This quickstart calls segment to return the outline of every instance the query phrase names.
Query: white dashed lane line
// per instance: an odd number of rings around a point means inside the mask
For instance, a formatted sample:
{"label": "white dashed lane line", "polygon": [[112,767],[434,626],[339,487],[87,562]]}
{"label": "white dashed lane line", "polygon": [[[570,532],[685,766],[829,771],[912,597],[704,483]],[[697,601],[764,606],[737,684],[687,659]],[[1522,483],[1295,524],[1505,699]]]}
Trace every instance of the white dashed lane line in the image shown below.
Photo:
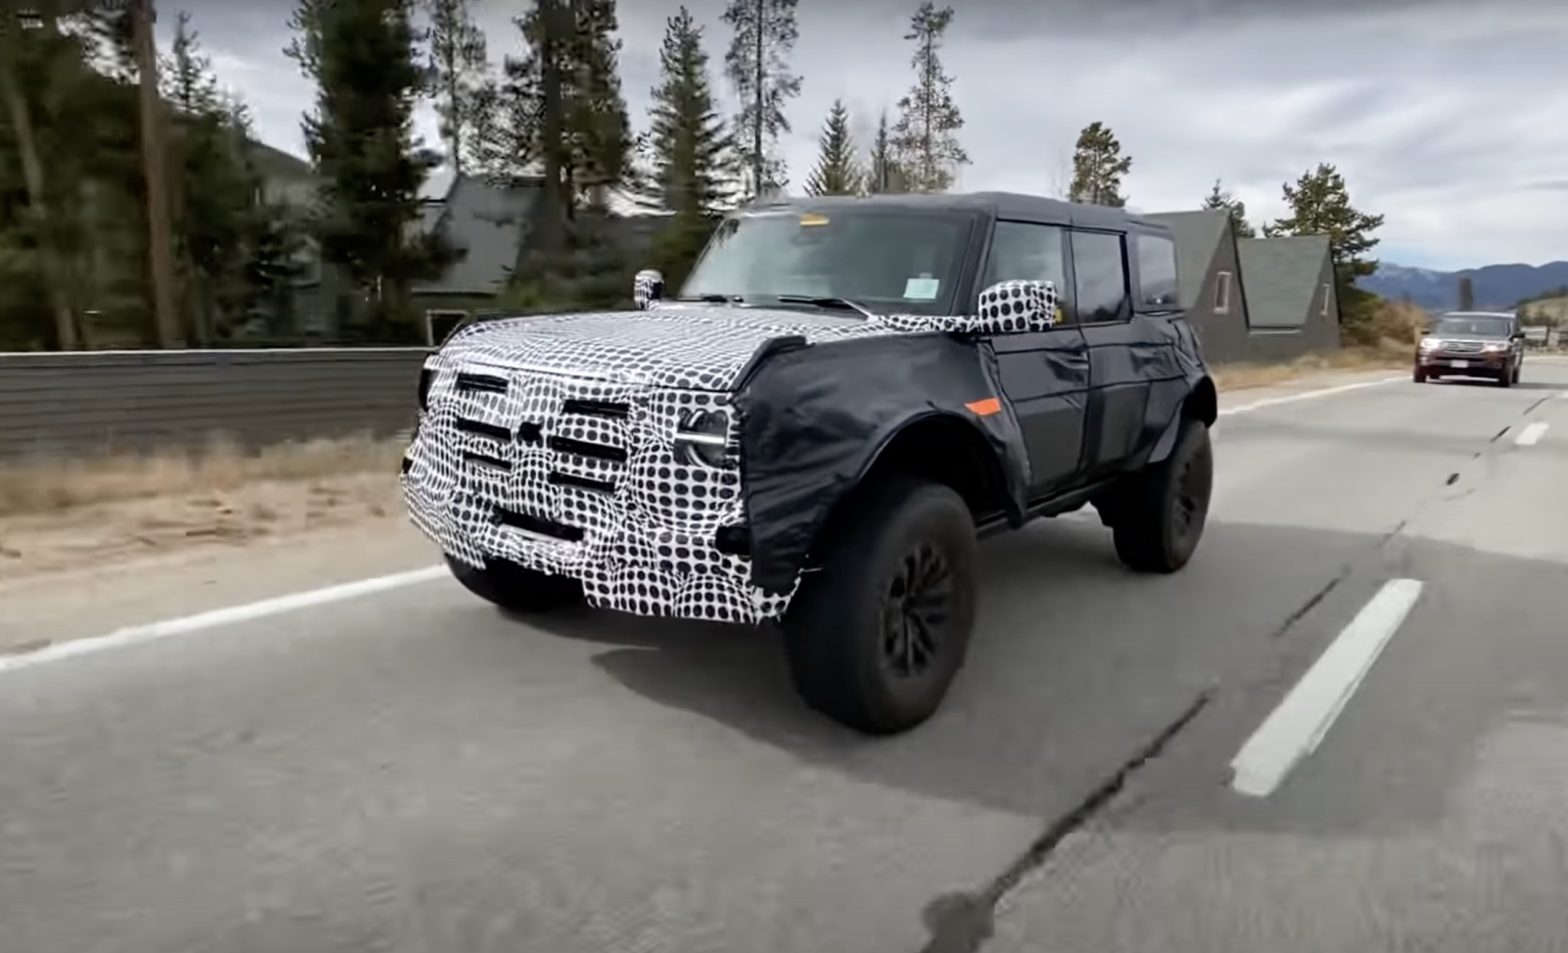
{"label": "white dashed lane line", "polygon": [[1542,421],[1537,421],[1529,424],[1517,435],[1514,442],[1517,446],[1526,447],[1536,445],[1549,429],[1549,423]]}
{"label": "white dashed lane line", "polygon": [[1384,649],[1411,611],[1422,592],[1423,582],[1412,579],[1395,579],[1387,582],[1336,638],[1241,748],[1231,763],[1234,775],[1230,786],[1240,794],[1265,798],[1275,791],[1296,764],[1316,749]]}

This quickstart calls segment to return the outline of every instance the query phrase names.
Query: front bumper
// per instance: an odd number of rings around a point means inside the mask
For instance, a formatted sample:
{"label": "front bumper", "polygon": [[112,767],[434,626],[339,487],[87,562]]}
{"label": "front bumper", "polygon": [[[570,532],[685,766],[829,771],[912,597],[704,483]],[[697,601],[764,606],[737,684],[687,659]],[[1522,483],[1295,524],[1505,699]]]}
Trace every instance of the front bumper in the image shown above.
{"label": "front bumper", "polygon": [[1436,352],[1416,355],[1416,367],[1429,374],[1487,377],[1495,377],[1512,370],[1512,356],[1507,352],[1495,353],[1455,353]]}
{"label": "front bumper", "polygon": [[650,393],[638,388],[489,367],[464,369],[465,375],[507,380],[502,391],[465,392],[456,369],[438,371],[405,461],[400,483],[413,523],[455,559],[478,568],[496,559],[543,573],[579,580],[589,605],[643,615],[756,624],[783,615],[789,596],[769,595],[750,584],[751,563],[742,550],[744,511],[739,470],[705,470],[676,462],[670,443],[677,417],[696,403],[725,401],[725,394]]}

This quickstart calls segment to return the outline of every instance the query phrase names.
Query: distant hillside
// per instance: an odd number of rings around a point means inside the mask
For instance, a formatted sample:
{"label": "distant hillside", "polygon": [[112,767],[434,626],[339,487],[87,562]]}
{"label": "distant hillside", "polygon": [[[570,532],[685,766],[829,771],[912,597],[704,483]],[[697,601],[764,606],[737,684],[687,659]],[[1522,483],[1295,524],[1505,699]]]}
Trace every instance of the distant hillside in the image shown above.
{"label": "distant hillside", "polygon": [[1443,272],[1384,263],[1375,275],[1357,282],[1361,287],[1387,297],[1397,299],[1407,294],[1414,303],[1431,310],[1445,310],[1458,308],[1458,284],[1461,277],[1470,277],[1473,285],[1476,309],[1509,310],[1522,299],[1537,296],[1568,285],[1568,261],[1557,261],[1545,265],[1503,264],[1452,272]]}

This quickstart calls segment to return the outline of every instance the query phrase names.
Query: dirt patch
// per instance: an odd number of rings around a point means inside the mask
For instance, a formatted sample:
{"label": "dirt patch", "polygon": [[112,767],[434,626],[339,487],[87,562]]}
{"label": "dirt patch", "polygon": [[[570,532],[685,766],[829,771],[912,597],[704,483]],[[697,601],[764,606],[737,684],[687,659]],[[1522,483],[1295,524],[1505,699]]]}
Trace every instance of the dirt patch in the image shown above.
{"label": "dirt patch", "polygon": [[250,454],[221,444],[190,454],[67,460],[39,460],[0,468],[0,574],[8,579],[61,569],[86,567],[204,546],[237,547],[258,540],[402,518],[405,513],[395,475],[403,444],[393,441],[348,440],[282,445]]}

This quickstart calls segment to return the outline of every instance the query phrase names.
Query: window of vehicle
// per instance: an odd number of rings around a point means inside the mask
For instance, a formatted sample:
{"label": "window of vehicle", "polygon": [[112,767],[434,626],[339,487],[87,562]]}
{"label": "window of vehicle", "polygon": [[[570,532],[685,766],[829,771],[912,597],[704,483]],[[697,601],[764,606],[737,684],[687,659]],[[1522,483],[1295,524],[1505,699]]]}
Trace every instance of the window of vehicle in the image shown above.
{"label": "window of vehicle", "polygon": [[1079,322],[1088,323],[1126,320],[1129,316],[1126,268],[1122,237],[1118,234],[1075,231],[1071,236],[1075,277],[1075,301]]}
{"label": "window of vehicle", "polygon": [[1170,239],[1161,236],[1138,234],[1135,241],[1138,265],[1139,299],[1143,306],[1156,310],[1178,308],[1178,288],[1176,258],[1174,244]]}
{"label": "window of vehicle", "polygon": [[1442,316],[1434,323],[1428,334],[1434,337],[1463,337],[1508,338],[1512,323],[1510,318],[1503,317],[1473,316]]}
{"label": "window of vehicle", "polygon": [[741,214],[724,219],[680,291],[683,298],[718,295],[752,301],[791,296],[846,299],[883,313],[954,314],[956,287],[974,218],[963,212],[843,209],[820,213],[795,209]]}
{"label": "window of vehicle", "polygon": [[1215,314],[1228,314],[1230,302],[1232,281],[1232,273],[1228,271],[1219,271],[1217,275],[1215,293],[1214,309]]}
{"label": "window of vehicle", "polygon": [[1051,281],[1056,288],[1061,315],[1064,321],[1071,310],[1067,305],[1071,290],[1066,280],[1065,261],[1063,251],[1063,229],[1056,226],[1010,221],[997,221],[987,262],[979,290],[998,282],[1016,280]]}

